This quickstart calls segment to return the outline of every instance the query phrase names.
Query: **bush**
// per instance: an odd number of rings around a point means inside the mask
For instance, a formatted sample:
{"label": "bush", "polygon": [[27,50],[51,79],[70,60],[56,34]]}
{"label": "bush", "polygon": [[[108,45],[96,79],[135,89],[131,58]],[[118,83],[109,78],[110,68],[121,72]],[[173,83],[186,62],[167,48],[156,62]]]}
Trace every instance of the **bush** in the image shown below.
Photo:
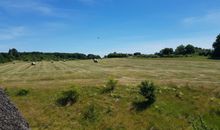
{"label": "bush", "polygon": [[194,120],[192,123],[193,130],[216,130],[212,128],[209,127],[209,125],[208,127],[206,123],[200,115],[199,118]]}
{"label": "bush", "polygon": [[111,53],[106,56],[106,58],[122,58],[129,57],[129,54],[122,53],[118,53],[114,52],[115,53]]}
{"label": "bush", "polygon": [[90,105],[89,107],[88,105],[88,109],[87,107],[85,111],[83,114],[83,119],[90,122],[95,122],[98,118],[98,112],[94,105]]}
{"label": "bush", "polygon": [[147,102],[151,104],[155,102],[156,101],[155,90],[155,86],[152,82],[146,81],[142,81],[144,82],[141,82],[140,86],[139,84],[140,89],[139,93],[147,99]]}
{"label": "bush", "polygon": [[57,100],[57,104],[61,105],[62,106],[68,106],[73,104],[77,102],[79,97],[79,96],[78,92],[74,89],[71,90],[63,91],[59,98]]}
{"label": "bush", "polygon": [[20,89],[17,93],[16,95],[19,96],[26,96],[29,92],[29,90],[25,89]]}
{"label": "bush", "polygon": [[106,93],[114,91],[117,85],[118,81],[113,79],[110,79],[106,84],[104,90],[103,88],[103,93]]}

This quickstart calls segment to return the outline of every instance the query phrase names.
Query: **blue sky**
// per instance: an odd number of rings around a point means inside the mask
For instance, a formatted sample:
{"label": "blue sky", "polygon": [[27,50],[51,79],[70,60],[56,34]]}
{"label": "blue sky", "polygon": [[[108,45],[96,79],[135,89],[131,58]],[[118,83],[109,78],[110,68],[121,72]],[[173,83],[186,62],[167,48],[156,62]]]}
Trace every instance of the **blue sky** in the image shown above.
{"label": "blue sky", "polygon": [[0,0],[0,51],[8,51],[9,48],[16,48],[20,51],[33,51],[56,52],[72,52],[93,53],[103,55],[113,51],[131,53],[136,52],[149,53],[153,53],[165,47],[171,47],[175,48],[177,45],[189,43],[198,46],[206,48],[211,48],[216,36],[220,33],[220,0]]}

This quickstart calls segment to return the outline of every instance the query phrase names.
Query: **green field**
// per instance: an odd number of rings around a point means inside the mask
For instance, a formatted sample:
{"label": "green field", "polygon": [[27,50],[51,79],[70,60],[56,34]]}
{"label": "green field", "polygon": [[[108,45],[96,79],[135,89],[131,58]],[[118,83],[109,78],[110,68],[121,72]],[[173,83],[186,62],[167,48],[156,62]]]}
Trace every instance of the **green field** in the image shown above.
{"label": "green field", "polygon": [[[7,89],[8,94],[30,124],[32,129],[68,130],[77,129],[102,129],[106,130],[117,129],[139,130],[150,129],[169,129],[173,130],[192,129],[192,122],[195,122],[194,118],[201,116],[209,127],[220,129],[220,61],[197,57],[195,58],[192,57],[188,58],[169,58],[147,59],[128,58],[116,59],[102,59],[99,63],[95,63],[91,60],[60,61],[54,62],[45,61],[39,62],[34,66],[27,62],[21,62],[2,64],[0,66],[0,85]],[[150,107],[140,111],[134,110],[132,103],[142,98],[138,93],[138,89],[137,85],[144,80],[149,80],[154,82],[157,87],[157,101]],[[57,96],[61,91],[69,89],[71,86],[75,86],[80,94],[79,101],[71,106],[61,107],[55,104]],[[111,77],[119,81],[115,91],[108,94],[101,94],[100,92],[105,84]],[[97,119],[93,122],[84,121],[82,116],[85,111],[91,104],[95,105]],[[28,96],[16,96],[16,92],[22,88],[30,90]],[[183,93],[182,99],[176,96],[179,92]]]}

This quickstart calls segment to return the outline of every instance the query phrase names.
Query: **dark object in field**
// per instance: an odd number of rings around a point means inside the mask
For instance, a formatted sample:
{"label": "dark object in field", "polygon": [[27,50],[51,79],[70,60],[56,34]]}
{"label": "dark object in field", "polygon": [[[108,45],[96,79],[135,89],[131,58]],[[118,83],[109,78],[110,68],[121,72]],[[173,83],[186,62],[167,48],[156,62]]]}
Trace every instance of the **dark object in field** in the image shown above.
{"label": "dark object in field", "polygon": [[32,62],[31,65],[36,65],[36,63],[34,62]]}
{"label": "dark object in field", "polygon": [[103,88],[102,93],[106,93],[113,92],[115,89],[117,85],[118,81],[113,79],[110,79],[106,84],[104,87],[104,90]]}
{"label": "dark object in field", "polygon": [[61,95],[57,100],[58,105],[63,106],[70,106],[75,103],[76,103],[79,97],[79,95],[77,91],[73,89],[74,90],[63,91]]}
{"label": "dark object in field", "polygon": [[16,95],[19,96],[26,96],[29,92],[29,90],[24,89],[20,89],[17,93]]}
{"label": "dark object in field", "polygon": [[152,104],[156,101],[155,90],[155,84],[154,86],[153,82],[147,81],[143,81],[139,86],[140,89],[139,94],[140,94],[146,98],[148,103],[151,104]]}
{"label": "dark object in field", "polygon": [[29,130],[29,125],[24,119],[21,115],[18,110],[10,101],[7,97],[2,89],[0,87],[0,130]]}
{"label": "dark object in field", "polygon": [[98,63],[98,60],[97,59],[93,59],[94,64],[95,63]]}
{"label": "dark object in field", "polygon": [[155,84],[154,86],[153,82],[147,81],[143,81],[143,83],[142,81],[140,85],[137,86],[140,88],[139,93],[140,95],[144,96],[146,100],[142,101],[137,101],[133,102],[133,108],[131,109],[135,109],[137,111],[142,111],[151,106],[156,100],[155,89]]}
{"label": "dark object in field", "polygon": [[94,122],[98,120],[98,116],[99,114],[96,107],[94,106],[96,105],[91,104],[93,105],[88,106],[88,108],[86,108],[85,112],[83,114],[83,119],[90,122]]}

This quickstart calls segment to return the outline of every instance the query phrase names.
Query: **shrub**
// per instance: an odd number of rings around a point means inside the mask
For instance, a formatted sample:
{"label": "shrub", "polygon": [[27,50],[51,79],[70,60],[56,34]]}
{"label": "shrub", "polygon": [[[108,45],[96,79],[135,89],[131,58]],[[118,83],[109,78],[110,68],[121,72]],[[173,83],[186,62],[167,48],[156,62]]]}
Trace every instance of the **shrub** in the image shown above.
{"label": "shrub", "polygon": [[113,79],[111,79],[106,83],[105,87],[102,92],[105,93],[111,92],[114,91],[117,85],[118,81]]}
{"label": "shrub", "polygon": [[215,129],[211,128],[209,126],[208,127],[206,123],[200,115],[199,118],[194,120],[192,123],[193,130],[213,130]]}
{"label": "shrub", "polygon": [[29,90],[25,89],[20,89],[17,93],[16,95],[19,96],[26,96],[29,92]]}
{"label": "shrub", "polygon": [[87,107],[85,111],[83,114],[83,119],[90,122],[95,122],[98,118],[98,112],[94,105],[90,105],[89,107],[88,105],[88,109]]}
{"label": "shrub", "polygon": [[73,104],[77,102],[79,97],[79,96],[78,92],[74,89],[71,90],[63,91],[57,100],[57,104],[63,106],[68,106]]}
{"label": "shrub", "polygon": [[220,108],[218,107],[213,107],[215,108],[211,108],[209,113],[213,115],[216,115],[220,117]]}
{"label": "shrub", "polygon": [[122,58],[129,57],[129,54],[122,53],[118,53],[114,52],[115,53],[111,53],[106,56],[106,58]]}
{"label": "shrub", "polygon": [[152,82],[148,81],[144,81],[142,82],[141,82],[140,86],[139,84],[140,89],[139,93],[147,99],[147,102],[152,104],[153,103],[156,101],[155,90],[155,86]]}

